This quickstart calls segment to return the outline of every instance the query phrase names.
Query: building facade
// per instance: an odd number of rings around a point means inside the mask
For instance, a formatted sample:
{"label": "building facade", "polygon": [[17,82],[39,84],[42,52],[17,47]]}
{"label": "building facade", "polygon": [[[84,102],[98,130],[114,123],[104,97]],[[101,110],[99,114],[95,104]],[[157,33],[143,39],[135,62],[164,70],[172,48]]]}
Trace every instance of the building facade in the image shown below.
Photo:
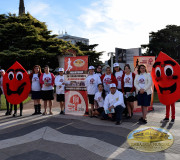
{"label": "building facade", "polygon": [[65,41],[69,41],[70,43],[74,45],[78,42],[80,42],[84,44],[89,45],[89,39],[80,37],[72,36],[68,34],[67,33],[66,31],[64,35],[63,33],[57,36],[56,38],[61,39]]}

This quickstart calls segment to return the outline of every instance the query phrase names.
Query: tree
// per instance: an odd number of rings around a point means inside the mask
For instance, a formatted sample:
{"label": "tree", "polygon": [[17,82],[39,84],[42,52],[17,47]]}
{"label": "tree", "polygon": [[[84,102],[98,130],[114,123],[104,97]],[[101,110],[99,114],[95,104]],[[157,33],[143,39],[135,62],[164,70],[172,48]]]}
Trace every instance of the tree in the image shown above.
{"label": "tree", "polygon": [[149,44],[145,45],[142,45],[143,48],[147,49],[145,55],[150,55],[157,56],[161,50],[173,58],[180,62],[180,26],[174,25],[167,25],[166,28],[159,30],[156,32],[151,32],[150,35],[150,40]]}
{"label": "tree", "polygon": [[95,47],[99,46],[97,45],[99,44],[87,45],[81,42],[77,42],[76,45],[81,50],[84,55],[88,55],[89,56],[88,59],[88,65],[91,66],[89,65],[96,66],[102,64],[102,61],[99,60],[101,55],[103,54],[103,52],[99,52],[95,51]]}
{"label": "tree", "polygon": [[20,62],[26,69],[31,69],[36,64],[43,66],[47,63],[51,68],[55,68],[58,66],[58,62],[57,55],[69,54],[70,50],[76,51],[77,55],[83,55],[79,48],[75,46],[68,42],[55,38],[57,36],[50,33],[52,32],[48,30],[46,24],[37,20],[28,13],[21,16],[17,16],[14,14],[9,13],[8,15],[2,14],[0,16],[0,65],[6,69],[10,67],[16,60]]}

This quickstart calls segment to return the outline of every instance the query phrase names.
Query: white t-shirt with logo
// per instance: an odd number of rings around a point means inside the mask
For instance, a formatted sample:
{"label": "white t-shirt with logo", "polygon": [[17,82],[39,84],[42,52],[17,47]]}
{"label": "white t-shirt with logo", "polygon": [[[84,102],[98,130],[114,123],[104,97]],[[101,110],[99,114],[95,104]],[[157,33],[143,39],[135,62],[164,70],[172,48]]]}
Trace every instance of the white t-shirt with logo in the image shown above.
{"label": "white t-shirt with logo", "polygon": [[143,74],[140,74],[138,78],[139,85],[141,89],[144,89],[145,85],[145,78]]}
{"label": "white t-shirt with logo", "polygon": [[121,85],[121,81],[123,73],[122,69],[121,71],[115,73],[115,76],[118,82],[117,90],[118,89],[122,89]]}
{"label": "white t-shirt with logo", "polygon": [[56,76],[55,80],[56,90],[56,94],[64,94],[64,91],[65,89],[64,90],[65,84],[62,83],[66,83],[64,81],[64,74],[63,76],[59,75],[57,76]]}
{"label": "white t-shirt with logo", "polygon": [[124,79],[124,87],[128,87],[132,88],[133,86],[133,80],[132,73],[128,74],[130,75],[125,74]]}
{"label": "white t-shirt with logo", "polygon": [[97,74],[92,74],[94,75],[89,75],[86,79],[85,84],[87,88],[87,91],[89,95],[95,95],[95,94],[98,90],[98,84],[102,83],[101,82],[101,79],[100,78]]}
{"label": "white t-shirt with logo", "polygon": [[39,80],[38,74],[33,74],[32,81],[31,90],[34,91],[40,91],[41,89],[40,82],[40,78]]}
{"label": "white t-shirt with logo", "polygon": [[103,107],[104,105],[104,100],[102,96],[102,92],[98,92],[100,91],[96,92],[94,99],[97,101],[98,105],[98,107]]}
{"label": "white t-shirt with logo", "polygon": [[110,85],[112,81],[111,78],[111,74],[109,75],[105,75],[104,79],[103,80],[104,90],[109,93],[110,92],[110,88],[109,83]]}
{"label": "white t-shirt with logo", "polygon": [[46,74],[45,72],[43,75],[43,79],[41,79],[45,82],[44,83],[42,86],[42,90],[53,90],[54,89],[52,85],[48,86],[44,85],[47,83],[51,83],[50,84],[52,83],[52,78],[51,73]]}

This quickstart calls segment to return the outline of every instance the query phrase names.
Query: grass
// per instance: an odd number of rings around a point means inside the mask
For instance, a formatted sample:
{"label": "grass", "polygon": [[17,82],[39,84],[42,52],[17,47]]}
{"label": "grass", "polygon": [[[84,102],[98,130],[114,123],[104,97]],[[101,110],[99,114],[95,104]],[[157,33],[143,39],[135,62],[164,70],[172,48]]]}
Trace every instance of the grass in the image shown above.
{"label": "grass", "polygon": [[[5,96],[3,95],[1,95],[1,110],[6,110],[6,103]],[[24,104],[30,101],[31,99],[31,97],[28,97],[27,99],[23,101],[23,105]],[[17,107],[19,107],[18,105]]]}

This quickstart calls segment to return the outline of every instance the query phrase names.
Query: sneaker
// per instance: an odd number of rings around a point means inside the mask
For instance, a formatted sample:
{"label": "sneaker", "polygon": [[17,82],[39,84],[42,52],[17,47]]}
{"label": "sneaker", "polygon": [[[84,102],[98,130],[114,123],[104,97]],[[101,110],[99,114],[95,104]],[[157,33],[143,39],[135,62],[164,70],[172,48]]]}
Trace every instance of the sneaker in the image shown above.
{"label": "sneaker", "polygon": [[43,112],[42,115],[47,115],[47,112]]}
{"label": "sneaker", "polygon": [[53,114],[50,110],[49,115],[53,115]]}
{"label": "sneaker", "polygon": [[114,124],[116,125],[120,125],[122,122],[123,121],[118,121]]}
{"label": "sneaker", "polygon": [[64,111],[62,111],[59,113],[65,115]]}
{"label": "sneaker", "polygon": [[175,120],[176,119],[171,119],[170,123],[173,124],[174,124]]}
{"label": "sneaker", "polygon": [[138,123],[142,124],[146,124],[147,122],[147,120],[143,119]]}
{"label": "sneaker", "polygon": [[142,117],[138,120],[141,121],[143,120],[143,117]]}
{"label": "sneaker", "polygon": [[160,122],[169,122],[169,118],[165,118]]}

